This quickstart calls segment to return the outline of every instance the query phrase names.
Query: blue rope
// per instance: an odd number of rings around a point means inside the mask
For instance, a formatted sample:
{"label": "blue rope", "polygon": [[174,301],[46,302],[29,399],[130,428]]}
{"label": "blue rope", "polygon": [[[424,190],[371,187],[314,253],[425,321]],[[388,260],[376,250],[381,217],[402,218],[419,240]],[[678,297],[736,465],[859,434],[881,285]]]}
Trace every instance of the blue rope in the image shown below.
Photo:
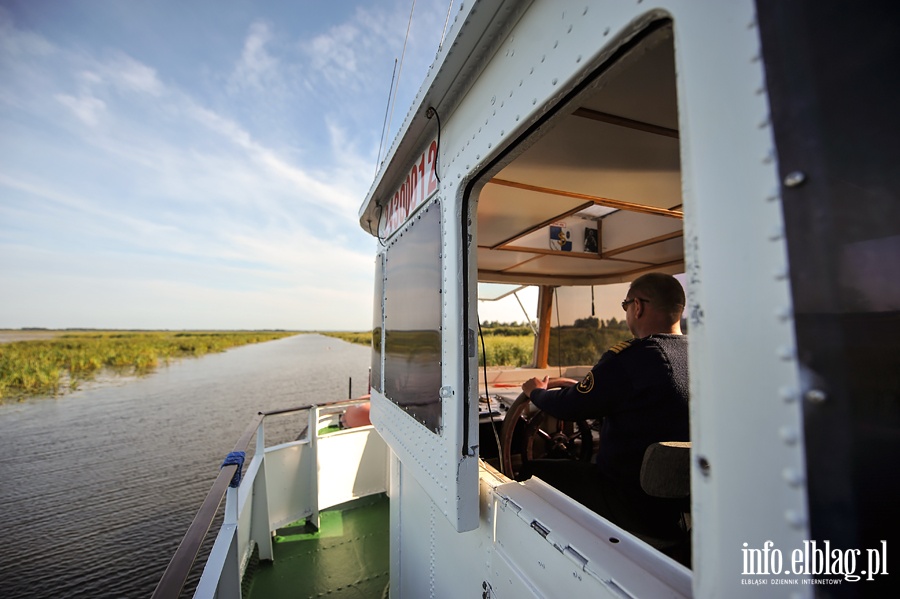
{"label": "blue rope", "polygon": [[239,485],[242,477],[242,468],[245,458],[245,452],[241,451],[229,453],[220,467],[220,469],[228,465],[236,465],[238,466],[231,481],[230,481],[229,486],[236,489]]}

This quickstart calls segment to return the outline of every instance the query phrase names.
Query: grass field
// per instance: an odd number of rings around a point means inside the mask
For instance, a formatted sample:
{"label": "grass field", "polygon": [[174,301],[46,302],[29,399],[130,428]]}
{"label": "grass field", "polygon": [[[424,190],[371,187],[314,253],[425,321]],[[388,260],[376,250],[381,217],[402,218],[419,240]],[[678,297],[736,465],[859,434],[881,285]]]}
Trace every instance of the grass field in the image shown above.
{"label": "grass field", "polygon": [[107,370],[117,374],[140,375],[150,373],[160,365],[179,358],[196,357],[242,345],[267,341],[296,334],[282,331],[164,332],[97,331],[67,332],[49,333],[38,339],[17,341],[0,344],[0,401],[18,400],[37,395],[53,395],[78,388],[79,384]]}

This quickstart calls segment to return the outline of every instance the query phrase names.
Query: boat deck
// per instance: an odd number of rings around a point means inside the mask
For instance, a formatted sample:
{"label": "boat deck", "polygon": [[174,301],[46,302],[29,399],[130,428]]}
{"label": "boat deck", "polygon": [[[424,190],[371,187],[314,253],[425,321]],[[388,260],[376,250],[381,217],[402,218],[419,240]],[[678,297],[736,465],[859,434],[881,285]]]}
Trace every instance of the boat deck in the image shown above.
{"label": "boat deck", "polygon": [[389,596],[389,501],[385,494],[380,494],[345,503],[320,513],[320,527],[317,531],[303,520],[277,530],[274,539],[274,562],[259,562],[251,564],[245,575],[242,596],[249,598],[266,599],[314,597],[364,597],[379,598]]}

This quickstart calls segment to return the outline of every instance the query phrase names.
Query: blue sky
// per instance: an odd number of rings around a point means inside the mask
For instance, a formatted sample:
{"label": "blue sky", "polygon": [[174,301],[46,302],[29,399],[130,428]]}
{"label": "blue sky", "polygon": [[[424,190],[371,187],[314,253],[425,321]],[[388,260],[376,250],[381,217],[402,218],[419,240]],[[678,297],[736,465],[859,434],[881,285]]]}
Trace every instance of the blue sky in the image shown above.
{"label": "blue sky", "polygon": [[[0,328],[40,327],[155,328],[261,328],[366,330],[371,328],[373,261],[376,241],[358,227],[357,211],[373,180],[395,58],[401,57],[412,1],[252,1],[0,0]],[[402,122],[442,39],[449,1],[416,0],[388,143]]]}

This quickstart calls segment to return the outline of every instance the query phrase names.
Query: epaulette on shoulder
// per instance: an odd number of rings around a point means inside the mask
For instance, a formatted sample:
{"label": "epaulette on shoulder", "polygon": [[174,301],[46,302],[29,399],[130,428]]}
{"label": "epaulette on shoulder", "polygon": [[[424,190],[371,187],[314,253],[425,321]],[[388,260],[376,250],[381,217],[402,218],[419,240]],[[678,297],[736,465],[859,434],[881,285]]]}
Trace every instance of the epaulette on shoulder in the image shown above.
{"label": "epaulette on shoulder", "polygon": [[617,354],[631,346],[634,340],[627,340],[619,343],[609,348],[608,352],[609,351]]}

